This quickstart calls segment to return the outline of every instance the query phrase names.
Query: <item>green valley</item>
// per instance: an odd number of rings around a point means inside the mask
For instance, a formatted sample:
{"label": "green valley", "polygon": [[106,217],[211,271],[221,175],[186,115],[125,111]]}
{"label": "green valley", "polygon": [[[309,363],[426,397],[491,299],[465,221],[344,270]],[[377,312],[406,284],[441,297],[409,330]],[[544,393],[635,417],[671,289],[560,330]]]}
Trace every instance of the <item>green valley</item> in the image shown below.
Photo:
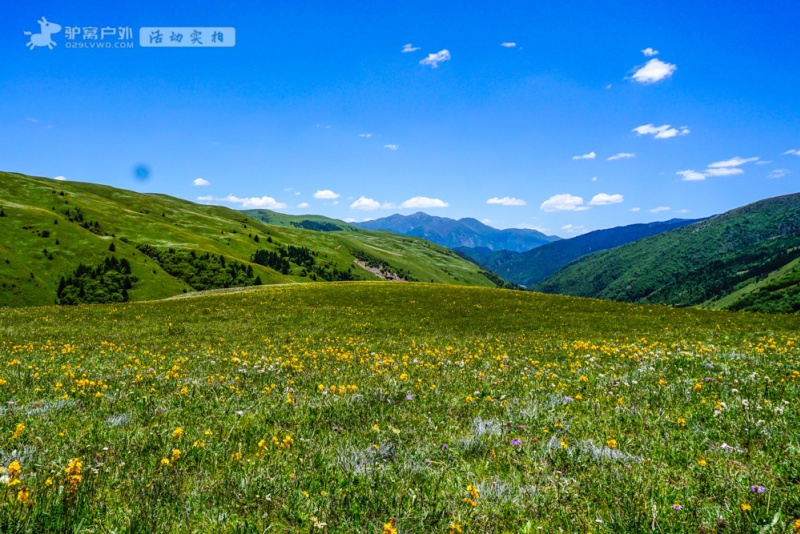
{"label": "green valley", "polygon": [[635,242],[578,259],[532,288],[539,291],[622,301],[756,311],[797,313],[800,309],[800,271],[797,260],[800,256],[800,193],[760,201],[685,227],[642,239]]}

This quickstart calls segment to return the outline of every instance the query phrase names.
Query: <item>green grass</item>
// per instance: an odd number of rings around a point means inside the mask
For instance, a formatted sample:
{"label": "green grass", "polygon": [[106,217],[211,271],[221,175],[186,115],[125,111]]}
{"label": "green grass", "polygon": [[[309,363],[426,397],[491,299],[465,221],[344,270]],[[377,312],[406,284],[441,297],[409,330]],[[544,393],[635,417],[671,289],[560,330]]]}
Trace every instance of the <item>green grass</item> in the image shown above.
{"label": "green grass", "polygon": [[[343,231],[313,231],[294,227],[290,223],[305,220],[333,224],[332,220],[313,216],[304,218],[274,214],[276,224],[272,225],[224,207],[200,205],[181,199],[155,194],[141,194],[96,184],[56,181],[0,171],[0,206],[5,216],[0,217],[0,307],[54,304],[60,278],[69,276],[81,262],[96,267],[110,254],[109,247],[114,243],[117,259],[128,259],[138,280],[129,294],[133,301],[162,298],[195,290],[188,283],[170,275],[155,262],[137,250],[136,245],[144,244],[164,249],[192,250],[199,254],[208,253],[251,265],[264,284],[312,282],[309,275],[297,264],[286,275],[249,261],[257,249],[275,250],[291,245],[308,248],[317,254],[317,263],[344,271],[350,269],[355,279],[378,280],[377,276],[354,263],[354,251],[363,250],[386,261],[393,267],[409,272],[416,280],[491,287],[495,284],[480,273],[479,267],[460,258],[451,251],[420,239],[358,229],[341,222]],[[93,232],[70,220],[67,211],[74,215],[79,207],[85,222],[97,222],[101,232]]]}
{"label": "green grass", "polygon": [[[380,532],[393,517],[399,532],[477,532],[780,532],[788,532],[800,514],[799,317],[645,306],[491,289],[438,285],[363,282],[274,286],[112,306],[46,307],[0,310],[0,400],[0,463],[6,468],[17,459],[22,473],[0,489],[0,531],[160,532]],[[70,488],[65,468],[76,457],[82,462],[81,480]],[[765,486],[764,494],[751,492],[752,485]]]}
{"label": "green grass", "polygon": [[[792,194],[763,200],[687,226],[583,257],[565,266],[553,275],[533,286],[537,291],[603,298],[620,301],[687,306],[722,307],[752,311],[800,313],[800,286],[797,277],[789,277],[777,287],[764,292],[754,300],[751,293],[760,292],[760,281],[774,274],[800,257],[800,194]],[[746,288],[753,284],[752,291]]]}

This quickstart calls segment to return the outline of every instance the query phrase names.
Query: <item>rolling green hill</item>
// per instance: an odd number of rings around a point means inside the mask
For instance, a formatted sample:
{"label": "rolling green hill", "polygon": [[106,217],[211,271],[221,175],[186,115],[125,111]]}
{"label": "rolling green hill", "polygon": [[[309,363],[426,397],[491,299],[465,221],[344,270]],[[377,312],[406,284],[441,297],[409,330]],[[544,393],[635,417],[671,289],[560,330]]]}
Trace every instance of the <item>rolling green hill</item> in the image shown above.
{"label": "rolling green hill", "polygon": [[587,256],[568,265],[532,288],[539,291],[633,302],[772,312],[800,312],[800,268],[797,261],[800,256],[800,193],[760,201],[685,227],[643,239],[633,243]]}
{"label": "rolling green hill", "polygon": [[555,241],[522,253],[517,253],[506,250],[492,251],[485,248],[470,249],[465,247],[457,248],[457,252],[475,259],[478,263],[496,273],[511,282],[527,286],[540,282],[557,271],[560,267],[585,255],[629,243],[645,237],[685,226],[698,220],[673,219],[668,221],[638,224],[593,231],[573,238]]}
{"label": "rolling green hill", "polygon": [[[11,173],[0,173],[0,307],[82,302],[106,302],[157,299],[196,290],[248,285],[339,280],[369,280],[392,279],[486,286],[495,285],[476,266],[442,247],[416,238],[363,230],[327,218],[276,216],[276,225],[268,224],[226,207],[200,205],[160,194],[142,194],[97,184],[57,181]],[[341,231],[319,231],[302,228],[313,226],[320,230],[330,230],[332,225],[341,225]]]}
{"label": "rolling green hill", "polygon": [[340,220],[318,215],[296,215],[284,214],[264,209],[242,210],[242,212],[248,216],[271,225],[298,228],[319,231],[352,231],[350,232],[363,231],[359,227],[346,223]]}

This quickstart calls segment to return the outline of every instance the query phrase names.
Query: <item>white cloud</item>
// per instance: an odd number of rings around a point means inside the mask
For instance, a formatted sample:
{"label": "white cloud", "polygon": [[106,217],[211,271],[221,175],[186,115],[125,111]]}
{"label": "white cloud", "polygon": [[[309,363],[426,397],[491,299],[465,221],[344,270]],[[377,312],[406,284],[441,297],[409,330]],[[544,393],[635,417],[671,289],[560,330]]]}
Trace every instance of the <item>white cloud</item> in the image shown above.
{"label": "white cloud", "polygon": [[283,209],[287,207],[286,204],[278,201],[272,197],[267,196],[257,197],[242,198],[231,195],[221,198],[217,198],[210,196],[206,196],[196,197],[200,201],[210,201],[231,203],[240,204],[245,208],[260,209]]}
{"label": "white cloud", "polygon": [[484,224],[488,225],[493,222],[491,219],[485,218],[480,221]]}
{"label": "white cloud", "polygon": [[52,179],[59,181],[67,181],[67,178],[61,175],[57,176],[56,176]]}
{"label": "white cloud", "polygon": [[641,210],[641,208],[639,207],[634,207],[629,210],[629,211],[634,212],[640,212]]}
{"label": "white cloud", "polygon": [[800,156],[800,149],[791,149],[783,153],[783,155],[793,155]]}
{"label": "white cloud", "polygon": [[232,195],[229,195],[223,200],[235,203],[241,203],[243,208],[251,208],[278,209],[282,209],[287,207],[286,203],[278,202],[275,198],[267,196],[244,198],[238,198]]}
{"label": "white cloud", "polygon": [[390,150],[395,151],[399,149],[399,145],[395,144],[388,144],[384,145],[384,148]]}
{"label": "white cloud", "polygon": [[585,233],[586,229],[584,225],[576,225],[568,224],[561,227],[563,231],[569,234],[578,234]]}
{"label": "white cloud", "polygon": [[403,46],[401,52],[405,53],[409,53],[414,52],[420,49],[419,47],[415,47],[410,43],[408,43]]}
{"label": "white cloud", "polygon": [[592,177],[591,181],[593,182],[597,182],[598,180],[598,178],[596,177]]}
{"label": "white cloud", "polygon": [[773,179],[777,179],[782,178],[786,176],[791,173],[791,171],[787,169],[773,169],[767,176],[767,178]]}
{"label": "white cloud", "polygon": [[518,224],[517,228],[534,230],[544,234],[549,234],[552,230],[552,229],[548,227],[544,227],[540,226],[530,225],[524,223],[519,225]]}
{"label": "white cloud", "polygon": [[594,206],[608,205],[611,204],[622,203],[624,199],[623,195],[619,194],[611,194],[601,193],[594,196],[589,203],[589,205]]}
{"label": "white cloud", "polygon": [[569,194],[558,194],[549,198],[540,205],[540,209],[545,212],[566,211],[581,211],[589,209],[589,208],[583,205],[584,201],[583,198]]}
{"label": "white cloud", "polygon": [[679,171],[675,173],[683,177],[682,180],[685,181],[701,181],[705,180],[706,176],[705,174],[692,170],[686,170],[682,171]]}
{"label": "white cloud", "polygon": [[714,177],[731,176],[744,174],[744,170],[740,168],[744,164],[753,162],[757,163],[761,160],[759,157],[743,158],[737,156],[728,160],[719,161],[709,164],[705,171],[701,172],[690,170],[679,171],[675,174],[682,176],[684,181],[701,181],[708,177]]}
{"label": "white cloud", "polygon": [[329,124],[319,123],[315,126],[318,128],[329,129],[332,127]]}
{"label": "white cloud", "polygon": [[194,187],[195,186],[208,186],[212,184],[208,181],[202,178],[196,178],[193,182]]}
{"label": "white cloud", "polygon": [[506,196],[501,198],[495,197],[491,198],[487,200],[487,204],[493,204],[507,206],[524,206],[527,204],[524,200]]}
{"label": "white cloud", "polygon": [[635,153],[628,153],[622,152],[609,157],[607,161],[613,161],[623,159],[628,159],[633,158],[635,157]]}
{"label": "white cloud", "polygon": [[649,47],[640,51],[647,57],[653,57],[659,54],[659,51]]}
{"label": "white cloud", "polygon": [[639,135],[652,135],[657,139],[663,139],[670,138],[681,135],[686,135],[690,133],[690,131],[688,127],[683,126],[677,129],[672,127],[669,125],[664,125],[656,127],[652,124],[646,124],[635,128],[631,131],[635,132]]}
{"label": "white cloud", "polygon": [[716,177],[723,176],[727,176],[743,174],[744,172],[741,168],[735,167],[724,167],[720,168],[710,168],[705,171],[705,176],[712,176]]}
{"label": "white cloud", "polygon": [[350,205],[351,209],[370,211],[375,210],[381,208],[381,204],[377,201],[373,199],[362,196],[355,201]]}
{"label": "white cloud", "polygon": [[506,48],[515,48],[517,45],[517,43],[515,42],[503,42],[499,45]]}
{"label": "white cloud", "polygon": [[742,158],[737,156],[728,160],[720,161],[708,165],[709,168],[718,168],[737,167],[747,163],[759,161],[760,157]]}
{"label": "white cloud", "polygon": [[374,135],[370,133],[362,133],[358,135],[360,136],[358,137],[366,138],[370,138]]}
{"label": "white cloud", "polygon": [[437,68],[441,62],[447,61],[451,59],[451,55],[447,49],[444,49],[434,54],[430,54],[425,58],[418,63],[424,65],[428,65],[433,68]]}
{"label": "white cloud", "polygon": [[319,199],[332,200],[340,197],[340,195],[336,193],[331,190],[317,190],[313,195],[314,198]]}
{"label": "white cloud", "polygon": [[667,211],[669,211],[671,208],[667,206],[660,206],[649,210],[650,213],[654,213],[655,214]]}
{"label": "white cloud", "polygon": [[444,208],[449,206],[449,204],[439,199],[421,196],[417,196],[409,199],[400,204],[400,208]]}
{"label": "white cloud", "polygon": [[595,159],[596,158],[596,154],[593,150],[592,152],[582,155],[577,155],[572,157],[573,160],[591,159]]}
{"label": "white cloud", "polygon": [[296,206],[298,207],[296,208],[305,209],[303,208],[307,208],[311,205],[310,204],[306,202],[302,202]]}
{"label": "white cloud", "polygon": [[676,65],[670,63],[666,63],[654,58],[649,61],[632,75],[632,78],[636,81],[643,84],[652,84],[671,76],[677,69]]}

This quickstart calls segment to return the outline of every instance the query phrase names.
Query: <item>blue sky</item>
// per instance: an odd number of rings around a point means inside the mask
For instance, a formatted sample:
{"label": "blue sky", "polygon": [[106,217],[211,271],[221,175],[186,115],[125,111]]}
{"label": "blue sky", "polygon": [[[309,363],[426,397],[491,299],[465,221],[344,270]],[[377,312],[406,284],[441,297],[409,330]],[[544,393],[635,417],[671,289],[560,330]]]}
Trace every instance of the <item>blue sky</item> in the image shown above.
{"label": "blue sky", "polygon": [[[453,218],[476,217],[494,226],[536,228],[565,237],[585,231],[638,222],[710,215],[770,196],[797,192],[800,169],[800,38],[796,28],[800,7],[796,2],[653,2],[397,2],[174,2],[171,8],[155,2],[32,2],[0,6],[0,170],[98,183],[236,207],[263,207],[291,213],[315,213],[356,220],[420,211]],[[139,46],[138,29],[145,26],[234,27],[237,45],[226,48],[152,48]],[[132,28],[133,48],[72,48],[66,28]],[[57,45],[25,47],[42,17],[63,27],[49,38]],[[145,180],[135,170],[147,169]]]}

